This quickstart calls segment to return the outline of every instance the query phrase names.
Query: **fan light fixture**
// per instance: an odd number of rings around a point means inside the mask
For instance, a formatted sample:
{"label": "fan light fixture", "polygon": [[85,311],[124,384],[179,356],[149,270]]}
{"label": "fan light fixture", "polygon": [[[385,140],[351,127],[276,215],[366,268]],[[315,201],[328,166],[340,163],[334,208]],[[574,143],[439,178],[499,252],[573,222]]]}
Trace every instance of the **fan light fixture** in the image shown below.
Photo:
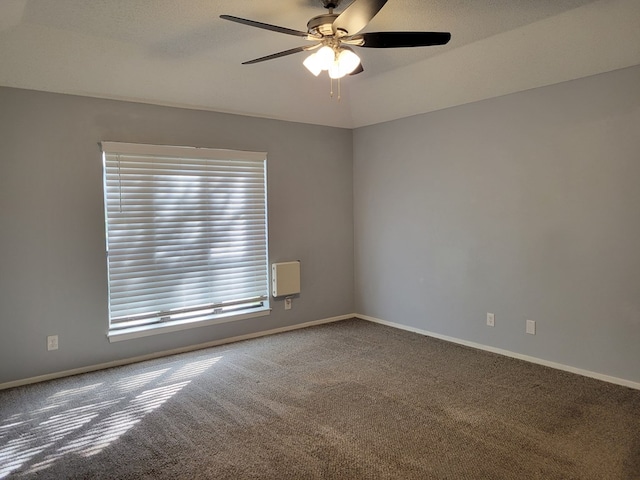
{"label": "fan light fixture", "polygon": [[319,0],[329,13],[315,16],[308,21],[306,32],[229,15],[220,15],[223,19],[253,27],[302,38],[315,44],[308,46],[300,46],[243,62],[244,66],[303,52],[316,51],[304,60],[303,65],[315,76],[319,76],[322,71],[327,71],[331,81],[331,95],[333,96],[333,79],[337,80],[338,92],[338,99],[340,99],[340,79],[346,76],[359,74],[364,71],[359,56],[349,47],[380,48],[399,48],[444,45],[450,41],[451,34],[447,32],[400,31],[396,32],[361,32],[384,6],[388,0],[351,0],[342,13],[334,13],[334,9],[341,4],[343,0]]}
{"label": "fan light fixture", "polygon": [[327,71],[331,79],[340,79],[356,70],[360,63],[360,58],[350,49],[346,47],[339,47],[335,49],[325,45],[316,52],[307,57],[302,64],[316,77],[323,71]]}

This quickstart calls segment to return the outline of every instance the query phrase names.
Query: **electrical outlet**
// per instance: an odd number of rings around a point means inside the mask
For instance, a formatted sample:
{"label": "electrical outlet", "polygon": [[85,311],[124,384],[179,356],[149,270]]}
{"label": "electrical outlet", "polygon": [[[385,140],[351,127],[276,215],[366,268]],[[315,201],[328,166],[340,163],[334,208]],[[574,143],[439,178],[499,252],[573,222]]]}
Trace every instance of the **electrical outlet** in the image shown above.
{"label": "electrical outlet", "polygon": [[494,327],[495,323],[495,315],[492,313],[487,313],[486,322],[487,326]]}
{"label": "electrical outlet", "polygon": [[58,348],[58,335],[47,336],[47,349],[48,351],[57,350]]}
{"label": "electrical outlet", "polygon": [[536,322],[533,320],[526,320],[526,333],[529,334],[535,335],[536,331]]}
{"label": "electrical outlet", "polygon": [[291,297],[287,297],[286,296],[284,306],[285,304],[285,310],[290,310],[292,307],[292,299]]}

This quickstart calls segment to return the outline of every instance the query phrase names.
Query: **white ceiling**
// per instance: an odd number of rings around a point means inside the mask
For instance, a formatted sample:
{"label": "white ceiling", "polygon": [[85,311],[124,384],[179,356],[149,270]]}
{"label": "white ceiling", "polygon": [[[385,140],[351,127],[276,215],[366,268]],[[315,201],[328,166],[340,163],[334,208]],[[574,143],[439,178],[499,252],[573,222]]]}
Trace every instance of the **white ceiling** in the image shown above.
{"label": "white ceiling", "polygon": [[[404,49],[356,49],[363,60],[365,72],[341,81],[341,101],[330,97],[330,83],[325,73],[316,79],[302,66],[303,53],[243,67],[240,62],[306,44],[306,40],[220,20],[221,13],[305,31],[307,20],[325,12],[319,0],[180,0],[0,0],[0,85],[14,87],[179,106],[350,128],[386,121],[640,64],[640,0],[389,0],[364,31],[426,30],[452,32],[452,40],[447,46]],[[350,3],[345,0],[338,12]]]}

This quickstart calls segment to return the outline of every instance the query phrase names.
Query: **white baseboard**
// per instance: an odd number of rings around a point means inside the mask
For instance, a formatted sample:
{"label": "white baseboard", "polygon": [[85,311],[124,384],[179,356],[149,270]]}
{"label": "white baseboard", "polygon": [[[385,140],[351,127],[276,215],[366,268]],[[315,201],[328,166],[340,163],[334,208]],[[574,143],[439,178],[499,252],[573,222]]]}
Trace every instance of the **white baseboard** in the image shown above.
{"label": "white baseboard", "polygon": [[357,318],[368,321],[466,346],[518,359],[572,373],[635,389],[640,391],[640,383],[578,368],[506,350],[435,333],[401,324],[392,322],[361,314],[354,313],[307,322],[260,332],[237,336],[165,351],[73,369],[4,383],[0,383],[0,390],[61,378],[65,377],[154,359],[163,357],[212,347],[265,336],[353,318]]}
{"label": "white baseboard", "polygon": [[635,389],[640,391],[640,383],[574,367],[550,361],[535,357],[481,344],[460,339],[427,331],[420,329],[360,314],[354,314],[356,318],[408,331],[431,337],[462,345],[514,358],[568,372]]}
{"label": "white baseboard", "polygon": [[303,323],[244,335],[217,340],[200,344],[134,357],[79,368],[32,377],[4,383],[0,383],[0,390],[66,377],[119,366],[150,360],[163,357],[222,345],[250,339],[309,327],[348,319],[355,318],[357,314],[347,314]]}

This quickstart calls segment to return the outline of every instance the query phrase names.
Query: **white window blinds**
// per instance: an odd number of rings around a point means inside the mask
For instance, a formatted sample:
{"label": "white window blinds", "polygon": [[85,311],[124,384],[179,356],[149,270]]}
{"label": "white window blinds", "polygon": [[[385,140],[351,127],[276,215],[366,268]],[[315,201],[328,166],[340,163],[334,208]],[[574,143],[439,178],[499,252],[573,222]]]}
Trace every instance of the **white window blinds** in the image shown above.
{"label": "white window blinds", "polygon": [[267,208],[266,203],[266,153],[102,142],[103,150],[109,291],[110,330],[170,322],[195,321],[268,308]]}

